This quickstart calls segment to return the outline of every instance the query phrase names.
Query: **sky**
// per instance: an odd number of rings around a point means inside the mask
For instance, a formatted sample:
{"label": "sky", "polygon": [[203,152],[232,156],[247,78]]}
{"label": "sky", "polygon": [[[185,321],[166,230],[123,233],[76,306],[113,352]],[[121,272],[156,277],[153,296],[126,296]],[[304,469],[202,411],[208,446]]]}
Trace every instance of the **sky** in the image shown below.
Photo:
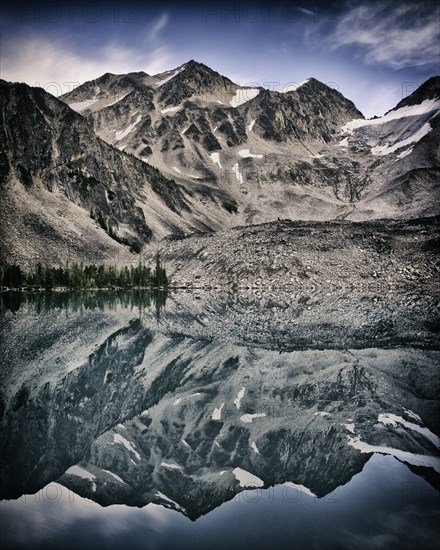
{"label": "sky", "polygon": [[382,115],[431,76],[440,74],[440,8],[435,1],[410,2],[388,0],[378,1],[355,1],[247,2],[170,2],[110,0],[106,2],[75,0],[68,2],[18,0],[0,8],[0,78],[41,86],[54,95],[59,95],[88,80],[96,78],[107,72],[118,74],[139,71],[155,74],[174,68],[191,59],[201,62],[241,85],[261,86],[281,91],[312,76],[337,89],[356,104],[366,117]]}

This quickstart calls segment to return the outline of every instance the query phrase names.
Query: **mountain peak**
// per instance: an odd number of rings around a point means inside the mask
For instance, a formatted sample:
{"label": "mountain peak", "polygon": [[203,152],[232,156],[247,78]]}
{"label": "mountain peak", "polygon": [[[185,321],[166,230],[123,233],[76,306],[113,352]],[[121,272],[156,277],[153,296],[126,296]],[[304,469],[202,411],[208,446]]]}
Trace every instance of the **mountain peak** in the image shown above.
{"label": "mountain peak", "polygon": [[396,110],[402,107],[420,104],[425,100],[434,99],[440,99],[440,76],[437,75],[428,79],[412,93],[408,96],[401,100],[391,111]]}

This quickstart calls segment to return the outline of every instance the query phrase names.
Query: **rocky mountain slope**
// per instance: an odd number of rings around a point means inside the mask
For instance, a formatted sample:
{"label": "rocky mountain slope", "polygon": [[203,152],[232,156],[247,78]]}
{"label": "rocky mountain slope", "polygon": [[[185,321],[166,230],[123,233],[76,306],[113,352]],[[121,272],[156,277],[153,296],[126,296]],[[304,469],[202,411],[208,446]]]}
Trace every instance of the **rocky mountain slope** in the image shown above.
{"label": "rocky mountain slope", "polygon": [[41,262],[59,263],[68,260],[102,261],[110,259],[126,261],[154,236],[159,237],[177,230],[193,231],[205,227],[185,217],[189,210],[184,194],[177,183],[166,178],[154,168],[134,157],[120,152],[97,137],[88,121],[60,101],[41,89],[2,81],[0,85],[1,149],[1,263],[15,261],[22,264]]}
{"label": "rocky mountain slope", "polygon": [[[202,64],[192,61],[168,73],[151,77],[141,73],[126,75],[106,75],[65,95],[63,99],[91,120],[97,133],[105,140],[148,161],[186,187],[200,201],[196,209],[205,212],[215,230],[232,225],[271,221],[279,217],[317,220],[338,218],[357,219],[413,217],[438,213],[436,202],[439,161],[438,115],[440,102],[440,77],[432,78],[384,117],[367,121],[352,103],[335,90],[312,78],[283,93],[256,88],[252,89],[239,87]],[[222,209],[233,214],[231,219]],[[140,102],[139,95],[148,99]]]}
{"label": "rocky mountain slope", "polygon": [[[436,286],[440,275],[438,218],[408,222],[400,221],[352,222],[345,221],[322,222],[293,222],[286,220],[247,227],[238,227],[217,233],[194,234],[185,238],[166,238],[160,244],[160,255],[175,286],[208,288],[246,288],[260,290],[264,295],[269,288],[314,289],[336,288],[349,292],[350,288],[387,288]],[[158,247],[146,248],[142,253],[146,262],[152,262]]]}

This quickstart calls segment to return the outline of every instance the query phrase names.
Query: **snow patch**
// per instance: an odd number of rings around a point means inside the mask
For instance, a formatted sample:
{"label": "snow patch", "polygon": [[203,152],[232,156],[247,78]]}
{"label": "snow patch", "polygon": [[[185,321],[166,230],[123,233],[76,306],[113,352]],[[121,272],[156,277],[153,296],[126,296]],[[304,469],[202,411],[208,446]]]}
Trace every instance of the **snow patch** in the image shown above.
{"label": "snow patch", "polygon": [[239,482],[241,487],[260,487],[264,486],[264,482],[259,478],[249,472],[238,467],[233,470],[234,475]]}
{"label": "snow patch", "polygon": [[337,145],[337,146],[344,147],[348,147],[348,137],[346,137],[340,141]]}
{"label": "snow patch", "polygon": [[94,98],[78,102],[74,102],[69,104],[69,107],[78,112],[80,112],[91,106],[100,100],[96,97],[94,97]]}
{"label": "snow patch", "polygon": [[131,124],[124,130],[120,131],[116,131],[115,136],[115,141],[119,141],[125,137],[133,131],[137,124],[141,121],[142,116],[143,115],[139,114],[135,122]]}
{"label": "snow patch", "polygon": [[382,124],[390,121],[412,116],[419,116],[438,109],[440,108],[440,100],[436,99],[426,99],[421,104],[402,107],[394,111],[391,111],[382,117],[370,120],[359,119],[355,119],[349,122],[342,127],[342,131],[352,134],[355,129],[366,126],[373,126]]}
{"label": "snow patch", "polygon": [[249,149],[243,149],[238,152],[239,156],[240,156],[243,158],[263,158],[263,155],[261,154],[251,154]]}
{"label": "snow patch", "polygon": [[243,422],[248,423],[252,423],[255,418],[261,418],[266,416],[266,414],[264,413],[258,413],[254,414],[246,414],[241,416],[240,419]]}
{"label": "snow patch", "polygon": [[394,152],[398,149],[419,141],[433,129],[428,121],[416,132],[412,135],[405,139],[397,142],[391,145],[389,143],[384,145],[378,145],[372,148],[371,152],[375,155],[383,156]]}
{"label": "snow patch", "polygon": [[116,104],[122,100],[132,92],[132,90],[131,90],[122,95],[123,96],[118,96],[117,99],[110,103],[106,105],[105,105],[104,109],[105,108],[112,106]]}
{"label": "snow patch", "polygon": [[161,110],[161,113],[164,114],[171,112],[175,112],[179,110],[182,107],[180,106],[174,106],[176,107],[171,107]]}
{"label": "snow patch", "polygon": [[161,86],[179,74],[185,67],[185,65],[180,68],[176,70],[169,76],[164,79],[160,80],[161,81],[156,82],[157,87],[159,87]]}
{"label": "snow patch", "polygon": [[245,387],[242,387],[239,392],[237,397],[234,401],[234,403],[237,409],[240,409],[241,403],[241,401],[245,393]]}
{"label": "snow patch", "polygon": [[260,92],[260,88],[239,88],[236,92],[234,97],[231,99],[230,104],[233,107],[237,107],[256,97]]}
{"label": "snow patch", "polygon": [[281,93],[285,93],[294,91],[298,89],[309,81],[311,79],[307,79],[299,83],[294,83],[291,85],[286,86],[281,92]]}
{"label": "snow patch", "polygon": [[226,403],[222,403],[219,408],[215,408],[212,414],[212,420],[221,420],[221,416],[222,410],[225,404]]}
{"label": "snow patch", "polygon": [[330,413],[323,411],[318,411],[313,414],[316,416],[330,416]]}

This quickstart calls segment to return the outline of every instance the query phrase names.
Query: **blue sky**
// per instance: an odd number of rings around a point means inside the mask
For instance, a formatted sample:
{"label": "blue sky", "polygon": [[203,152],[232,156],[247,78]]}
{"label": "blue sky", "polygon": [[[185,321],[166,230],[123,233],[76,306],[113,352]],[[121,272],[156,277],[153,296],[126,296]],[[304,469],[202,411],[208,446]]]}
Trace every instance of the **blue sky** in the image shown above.
{"label": "blue sky", "polygon": [[277,90],[312,76],[336,88],[353,101],[366,116],[381,115],[428,78],[440,72],[439,7],[433,2],[358,1],[354,2],[235,2],[147,2],[138,4],[131,2],[82,3],[19,2],[0,8],[0,77],[7,80],[20,81],[42,86],[50,92],[58,95],[85,81],[98,77],[106,72],[121,73],[143,70],[151,75],[173,68],[191,59],[202,62],[242,85],[255,84]]}

